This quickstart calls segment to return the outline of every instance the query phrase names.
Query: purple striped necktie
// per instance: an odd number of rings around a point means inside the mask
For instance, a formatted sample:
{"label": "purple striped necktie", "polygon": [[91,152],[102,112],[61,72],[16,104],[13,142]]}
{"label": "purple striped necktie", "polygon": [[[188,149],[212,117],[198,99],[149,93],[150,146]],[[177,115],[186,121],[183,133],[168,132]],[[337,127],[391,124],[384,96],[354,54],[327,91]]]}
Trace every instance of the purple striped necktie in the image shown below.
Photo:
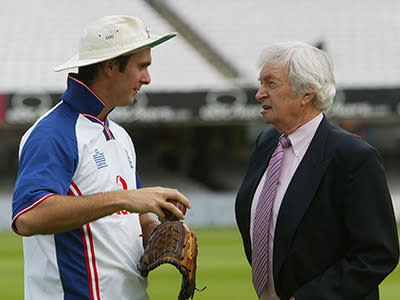
{"label": "purple striped necktie", "polygon": [[269,259],[269,231],[271,219],[273,203],[275,198],[280,171],[280,165],[283,155],[284,149],[290,147],[291,145],[289,138],[285,135],[281,135],[278,144],[271,157],[267,170],[265,182],[260,195],[256,209],[253,230],[252,270],[252,278],[254,287],[259,297],[268,280],[268,270],[270,266]]}

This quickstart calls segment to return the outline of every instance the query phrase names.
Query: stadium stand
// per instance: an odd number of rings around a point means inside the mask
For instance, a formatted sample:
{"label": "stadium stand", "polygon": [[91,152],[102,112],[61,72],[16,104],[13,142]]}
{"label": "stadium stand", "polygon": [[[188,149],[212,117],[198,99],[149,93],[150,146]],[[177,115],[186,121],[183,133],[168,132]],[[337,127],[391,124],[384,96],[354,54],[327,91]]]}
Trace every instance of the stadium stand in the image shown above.
{"label": "stadium stand", "polygon": [[[195,202],[204,204],[193,217],[193,224],[204,220],[208,225],[216,222],[206,211],[212,211],[213,199],[219,199],[228,210],[232,209],[233,197],[244,171],[250,150],[259,131],[265,126],[260,120],[254,96],[258,84],[255,60],[262,47],[269,43],[281,41],[300,40],[324,48],[333,59],[337,80],[338,94],[330,116],[347,129],[361,135],[382,152],[397,213],[400,217],[400,191],[398,187],[400,160],[398,156],[400,145],[400,42],[396,37],[400,31],[400,2],[395,0],[369,1],[283,1],[276,3],[263,0],[241,1],[215,0],[154,0],[84,1],[58,0],[12,1],[0,0],[0,137],[2,144],[0,151],[0,205],[6,205],[3,213],[8,211],[8,205],[17,163],[16,155],[19,139],[31,122],[57,101],[65,88],[67,71],[56,73],[52,69],[76,53],[78,37],[86,25],[100,16],[116,14],[138,15],[154,33],[177,31],[181,36],[152,51],[154,65],[150,67],[152,84],[144,88],[133,107],[115,112],[115,118],[127,128],[136,143],[143,185],[156,184],[174,186],[189,194]],[[234,219],[226,217],[220,224],[230,224]]]}

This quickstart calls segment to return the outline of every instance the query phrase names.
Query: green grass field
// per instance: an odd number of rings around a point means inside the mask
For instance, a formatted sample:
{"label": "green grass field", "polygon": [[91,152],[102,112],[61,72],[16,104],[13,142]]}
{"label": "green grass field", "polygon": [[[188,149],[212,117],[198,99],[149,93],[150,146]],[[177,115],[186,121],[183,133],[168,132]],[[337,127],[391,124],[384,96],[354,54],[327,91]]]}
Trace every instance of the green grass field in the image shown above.
{"label": "green grass field", "polygon": [[[195,231],[198,236],[199,246],[197,281],[197,288],[208,287],[202,292],[196,292],[194,299],[209,299],[249,300],[256,299],[251,282],[251,272],[244,255],[239,234],[236,228],[196,228]],[[0,232],[0,300],[18,300],[23,299],[23,259],[21,238],[10,232]],[[160,266],[149,274],[149,292],[151,300],[164,300],[177,299],[181,282],[181,276],[175,268],[168,264]],[[398,300],[400,293],[400,267],[397,267],[393,273],[381,284],[381,300]]]}

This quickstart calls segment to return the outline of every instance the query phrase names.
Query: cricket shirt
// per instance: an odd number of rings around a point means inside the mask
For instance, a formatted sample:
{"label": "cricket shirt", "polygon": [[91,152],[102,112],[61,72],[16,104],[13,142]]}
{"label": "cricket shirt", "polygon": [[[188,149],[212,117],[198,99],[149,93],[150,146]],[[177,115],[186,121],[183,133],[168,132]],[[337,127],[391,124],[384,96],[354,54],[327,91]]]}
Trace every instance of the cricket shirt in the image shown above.
{"label": "cricket shirt", "polygon": [[[136,171],[136,158],[135,151],[131,138],[123,128],[107,118],[103,122],[97,118],[105,104],[90,88],[71,74],[68,77],[68,86],[59,103],[42,117],[26,132],[21,140],[19,152],[19,169],[12,204],[12,227],[15,231],[14,221],[20,215],[31,209],[53,194],[79,196],[124,189],[135,189],[141,186]],[[137,267],[143,251],[139,214],[120,211],[70,231],[58,234],[23,237],[24,261],[25,299],[56,300],[84,299],[103,300],[116,299],[120,300],[149,299],[146,291],[147,279],[140,276]]]}

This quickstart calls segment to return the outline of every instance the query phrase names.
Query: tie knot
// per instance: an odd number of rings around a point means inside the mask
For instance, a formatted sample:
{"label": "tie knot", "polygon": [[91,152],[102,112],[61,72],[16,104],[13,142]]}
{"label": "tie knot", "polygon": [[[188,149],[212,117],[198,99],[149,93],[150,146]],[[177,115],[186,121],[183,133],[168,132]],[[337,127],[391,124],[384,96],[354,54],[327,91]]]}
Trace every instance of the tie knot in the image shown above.
{"label": "tie knot", "polygon": [[280,136],[279,142],[283,148],[287,148],[291,146],[291,143],[287,135],[281,135],[281,138]]}

